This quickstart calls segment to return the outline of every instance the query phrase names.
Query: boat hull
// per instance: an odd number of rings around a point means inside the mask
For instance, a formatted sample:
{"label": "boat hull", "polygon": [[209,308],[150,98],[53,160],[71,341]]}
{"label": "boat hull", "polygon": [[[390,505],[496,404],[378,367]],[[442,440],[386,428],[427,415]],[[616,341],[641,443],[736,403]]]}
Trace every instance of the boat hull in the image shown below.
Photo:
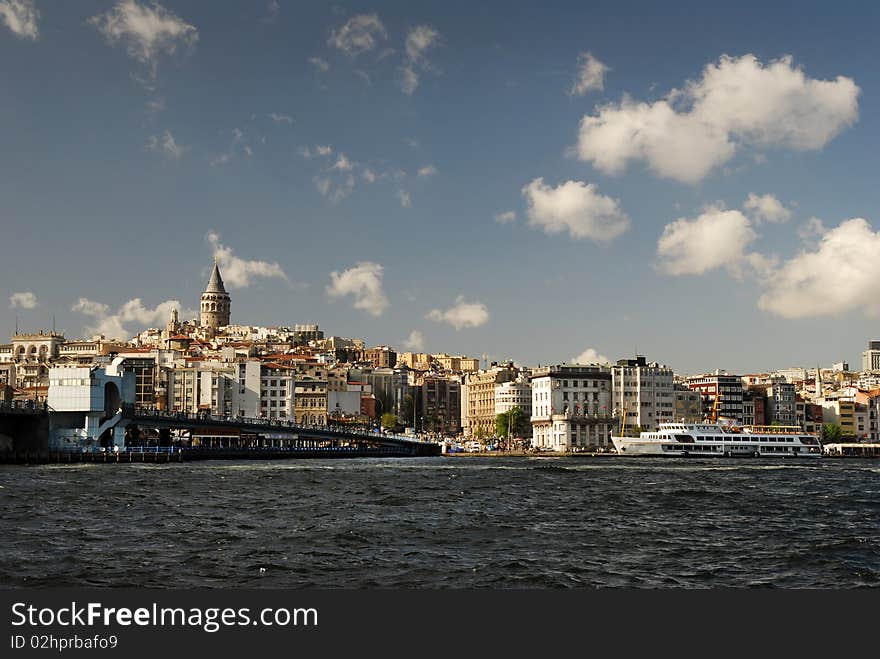
{"label": "boat hull", "polygon": [[616,437],[612,435],[612,441],[618,454],[623,456],[640,457],[684,457],[707,458],[735,457],[754,458],[817,458],[822,456],[820,451],[801,446],[763,446],[759,444],[754,445],[724,442],[701,442],[697,444],[682,444],[674,442],[648,441],[630,437]]}

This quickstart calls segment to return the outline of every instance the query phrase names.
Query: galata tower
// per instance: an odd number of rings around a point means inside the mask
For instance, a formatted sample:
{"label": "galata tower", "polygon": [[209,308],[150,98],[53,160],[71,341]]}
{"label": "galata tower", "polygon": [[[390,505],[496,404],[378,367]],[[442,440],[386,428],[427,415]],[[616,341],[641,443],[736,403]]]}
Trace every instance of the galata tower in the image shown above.
{"label": "galata tower", "polygon": [[230,325],[230,298],[224,286],[216,259],[207,287],[201,297],[200,326],[215,329]]}

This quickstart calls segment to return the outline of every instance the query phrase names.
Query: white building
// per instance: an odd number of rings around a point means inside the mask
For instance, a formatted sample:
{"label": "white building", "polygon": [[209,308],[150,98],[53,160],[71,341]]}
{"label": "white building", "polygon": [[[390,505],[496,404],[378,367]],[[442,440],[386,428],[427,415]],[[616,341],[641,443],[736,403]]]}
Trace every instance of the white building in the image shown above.
{"label": "white building", "polygon": [[294,419],[297,373],[295,369],[275,363],[262,364],[261,374],[260,405],[260,416],[270,418],[281,418]]}
{"label": "white building", "polygon": [[562,365],[534,368],[530,377],[532,388],[532,446],[557,451],[566,451],[604,448],[611,445],[610,437],[614,421],[612,415],[611,373],[607,367],[595,365]]}
{"label": "white building", "polygon": [[656,431],[660,423],[670,423],[674,421],[675,408],[674,375],[672,370],[655,362],[647,363],[644,356],[637,356],[636,359],[622,359],[611,367],[612,377],[612,404],[616,415],[621,418],[626,413],[626,430],[633,434],[639,427],[646,431]]}
{"label": "white building", "polygon": [[135,400],[135,378],[133,373],[124,373],[121,368],[123,360],[118,358],[106,366],[49,368],[48,404],[54,413],[50,430],[50,448],[58,450],[73,450],[98,446],[124,448],[124,428],[118,425],[121,418],[123,404],[133,404]]}
{"label": "white building", "polygon": [[526,418],[530,418],[532,414],[532,389],[531,384],[527,375],[521,375],[515,380],[496,384],[495,389],[495,415],[506,413],[515,407],[519,407],[524,413]]}
{"label": "white building", "polygon": [[862,353],[862,370],[863,372],[880,370],[880,341],[870,341],[868,345],[868,349]]}

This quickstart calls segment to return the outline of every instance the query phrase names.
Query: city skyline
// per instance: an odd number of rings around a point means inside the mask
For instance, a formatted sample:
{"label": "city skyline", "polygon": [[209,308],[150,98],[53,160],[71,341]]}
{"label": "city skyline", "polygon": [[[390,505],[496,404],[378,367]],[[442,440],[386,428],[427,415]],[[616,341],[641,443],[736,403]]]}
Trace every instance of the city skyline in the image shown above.
{"label": "city skyline", "polygon": [[[680,16],[637,2],[644,24],[628,25],[619,6],[555,3],[553,14],[534,6],[474,13],[466,5],[354,3],[335,8],[279,2],[247,5],[191,3],[83,2],[70,7],[6,0],[0,11],[0,78],[9,93],[0,110],[0,176],[8,250],[1,269],[6,307],[0,330],[49,328],[52,316],[69,337],[100,328],[129,332],[165,324],[174,301],[191,318],[216,256],[232,296],[232,322],[266,326],[316,322],[333,334],[362,337],[369,343],[447,352],[538,364],[569,362],[589,349],[614,361],[638,352],[682,372],[748,372],[846,361],[855,366],[867,340],[877,338],[876,264],[880,262],[880,215],[870,169],[876,152],[875,73],[870,69],[869,7],[841,11],[814,27],[816,5],[805,5],[796,17],[771,6],[759,26],[735,9],[694,7]],[[675,52],[667,52],[670,35],[679,36]]]}

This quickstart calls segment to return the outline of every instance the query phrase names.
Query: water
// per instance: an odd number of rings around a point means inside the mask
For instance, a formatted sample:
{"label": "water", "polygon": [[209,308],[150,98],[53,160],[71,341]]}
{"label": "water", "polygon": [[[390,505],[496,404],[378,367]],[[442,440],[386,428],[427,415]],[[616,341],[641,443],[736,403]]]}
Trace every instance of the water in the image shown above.
{"label": "water", "polygon": [[405,588],[709,587],[855,587],[880,585],[880,464],[868,461],[704,461],[608,458],[465,458],[205,462],[167,465],[0,466],[0,585],[17,587],[62,586]]}

